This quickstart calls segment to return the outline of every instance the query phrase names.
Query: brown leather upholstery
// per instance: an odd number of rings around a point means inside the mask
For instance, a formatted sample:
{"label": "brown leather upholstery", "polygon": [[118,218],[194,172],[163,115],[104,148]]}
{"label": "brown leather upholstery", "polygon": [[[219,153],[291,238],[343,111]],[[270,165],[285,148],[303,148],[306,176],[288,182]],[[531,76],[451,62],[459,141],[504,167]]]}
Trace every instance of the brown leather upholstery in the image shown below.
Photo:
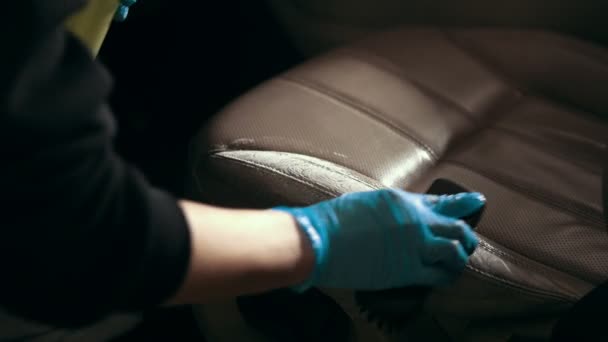
{"label": "brown leather upholstery", "polygon": [[425,191],[435,178],[447,178],[487,195],[488,206],[478,231],[482,241],[463,278],[452,288],[435,292],[425,305],[442,327],[455,340],[504,341],[515,334],[546,337],[556,317],[608,276],[608,236],[602,214],[602,175],[606,166],[603,155],[608,135],[608,123],[600,119],[608,116],[608,51],[579,41],[543,32],[483,30],[404,30],[386,33],[324,55],[263,84],[228,107],[203,129],[193,145],[193,191],[196,198],[213,204],[261,208],[280,204],[305,205],[347,192],[397,186],[412,191]]}
{"label": "brown leather upholstery", "polygon": [[265,0],[296,47],[309,56],[360,38],[370,33],[383,31],[397,27],[414,27],[422,25],[434,27],[488,27],[543,29],[549,29],[569,34],[574,34],[608,44],[608,25],[605,25],[608,3],[603,0],[533,0],[488,1],[484,0],[444,0],[422,1],[387,0]]}

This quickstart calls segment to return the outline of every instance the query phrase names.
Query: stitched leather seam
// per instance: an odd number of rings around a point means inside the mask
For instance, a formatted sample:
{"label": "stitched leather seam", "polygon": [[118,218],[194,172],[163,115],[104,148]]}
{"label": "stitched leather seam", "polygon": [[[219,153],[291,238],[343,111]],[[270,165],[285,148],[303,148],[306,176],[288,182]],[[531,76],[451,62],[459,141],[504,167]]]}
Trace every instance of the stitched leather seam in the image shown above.
{"label": "stitched leather seam", "polygon": [[288,174],[276,168],[252,161],[239,158],[219,155],[211,155],[212,158],[228,160],[256,170],[261,171],[268,173],[272,173],[277,174],[297,182],[308,186],[326,195],[334,197],[341,195],[335,191],[325,187],[321,186],[300,178]]}
{"label": "stitched leather seam", "polygon": [[[334,197],[340,195],[334,191],[321,186],[318,186],[305,180],[292,176],[274,168],[253,162],[232,157],[228,157],[217,154],[217,152],[212,152],[207,154],[211,158],[227,160],[261,172],[264,172],[268,174],[272,173],[281,175],[296,182],[306,185],[315,190],[329,196]],[[202,184],[196,171],[200,166],[202,160],[200,159],[194,164],[192,172],[200,194],[202,192]],[[226,152],[224,149],[222,152]]]}
{"label": "stitched leather seam", "polygon": [[426,151],[430,155],[432,159],[436,161],[438,157],[437,153],[427,144],[421,139],[416,136],[410,129],[406,129],[400,126],[393,121],[382,115],[382,111],[378,110],[334,89],[329,88],[316,82],[290,76],[282,75],[279,79],[296,85],[325,96],[337,101],[350,108],[355,110],[360,113],[366,115],[367,117],[383,124],[387,127],[397,132]]}
{"label": "stitched leather seam", "polygon": [[484,241],[480,241],[479,247],[480,247],[490,253],[503,258],[507,259],[518,266],[527,267],[534,267],[537,266],[533,264],[524,260],[520,260],[512,255],[505,252],[495,247]]}
{"label": "stitched leather seam", "polygon": [[[487,241],[481,240],[479,246],[481,248],[489,253],[506,260],[520,267],[527,269],[532,269],[536,273],[541,274],[547,277],[551,277],[550,272],[554,272],[561,273],[570,278],[576,278],[571,276],[563,271],[550,266],[544,265],[535,261],[530,259],[529,261],[527,257],[520,257],[514,254],[509,253],[499,249],[488,243]],[[576,297],[570,296],[574,299]],[[523,285],[521,286],[528,287]]]}
{"label": "stitched leather seam", "polygon": [[577,218],[582,220],[596,228],[604,229],[604,222],[602,217],[594,212],[589,213],[585,210],[578,208],[570,203],[563,203],[567,201],[554,200],[551,196],[553,194],[547,194],[539,190],[534,190],[534,184],[518,185],[522,182],[513,180],[510,176],[501,175],[495,172],[475,168],[460,161],[445,158],[445,162],[455,165],[475,173],[488,179],[496,183],[500,184],[513,191],[523,195],[529,199],[566,212]]}
{"label": "stitched leather seam", "polygon": [[[508,113],[508,109],[514,108],[523,98],[523,94],[513,87],[509,89],[503,94],[495,99],[494,106],[489,106],[484,113],[495,113],[492,115],[485,115],[481,117],[477,117],[471,110],[439,93],[430,88],[408,78],[402,70],[389,60],[381,56],[365,50],[365,53],[374,57],[378,62],[372,62],[363,56],[359,56],[361,52],[348,48],[342,49],[351,57],[366,63],[377,68],[399,74],[404,80],[413,84],[429,96],[437,100],[442,101],[453,107],[464,118],[475,123],[477,133],[489,125],[492,120]],[[449,154],[449,151],[454,149],[454,145],[445,151],[445,155]],[[493,109],[500,104],[504,106],[498,110]]]}
{"label": "stitched leather seam", "polygon": [[[580,48],[577,47],[576,50],[579,55],[585,58],[589,61],[595,65],[600,67],[604,71],[608,71],[608,59],[606,55],[602,56],[604,59],[594,54],[588,52],[589,46],[580,46]],[[557,43],[561,46],[566,47],[570,50],[574,49],[574,47],[566,46],[570,44],[579,45],[581,42],[570,42],[561,44]],[[601,53],[606,53],[606,49],[602,49]]]}
{"label": "stitched leather seam", "polygon": [[[546,265],[541,264],[533,260],[526,260],[526,257],[519,257],[496,248],[485,241],[481,240],[479,246],[479,247],[487,252],[510,262],[519,267],[526,269],[531,270],[535,273],[548,277],[552,276],[547,272],[556,272],[565,274],[568,278],[572,276],[562,271]],[[552,293],[556,296],[577,300],[577,297],[569,294],[558,293],[547,290],[540,289],[537,287],[533,287],[512,281],[512,280],[504,279],[523,288],[529,289],[533,291],[542,291],[548,293]],[[493,276],[497,279],[502,279],[502,277],[495,275]]]}
{"label": "stitched leather seam", "polygon": [[562,98],[557,98],[553,97],[549,99],[545,97],[543,97],[541,92],[541,94],[528,94],[528,97],[540,102],[543,104],[559,109],[563,110],[584,120],[592,124],[605,124],[605,120],[598,117],[598,113],[594,112],[575,103]]}
{"label": "stitched leather seam", "polygon": [[[278,153],[289,153],[292,157],[302,161],[329,172],[343,176],[366,186],[372,189],[381,189],[382,187],[368,182],[365,180],[339,170],[335,170],[309,159],[303,158],[298,154],[295,153],[272,151]],[[234,150],[218,149],[214,149],[209,152],[210,155],[215,155],[219,153],[226,152],[234,152],[241,151],[252,152],[256,152],[256,150]],[[272,152],[270,151],[262,151],[265,152]],[[229,157],[232,158],[237,158],[235,157]]]}
{"label": "stitched leather seam", "polygon": [[[533,147],[539,146],[544,142],[539,139],[533,136],[526,134],[520,132],[511,128],[504,126],[500,124],[493,126],[487,128],[493,130],[499,131],[510,135],[515,136],[521,140],[525,140],[530,143]],[[585,171],[592,174],[598,176],[602,176],[602,171],[598,170],[593,170],[586,165],[572,160],[566,154],[557,152],[553,150],[543,150],[543,152],[559,159],[568,163],[573,164],[579,167]]]}
{"label": "stitched leather seam", "polygon": [[[413,85],[428,96],[443,103],[452,107],[464,118],[471,122],[476,123],[480,120],[472,111],[461,104],[449,98],[435,90],[423,84],[408,77],[405,72],[391,61],[384,57],[370,51],[365,51],[366,56],[364,57],[360,51],[350,48],[344,48],[340,51],[345,55],[347,55],[359,61],[367,64],[381,70],[399,75],[401,79]],[[371,57],[375,59],[374,61],[370,61]]]}
{"label": "stitched leather seam", "polygon": [[467,46],[462,38],[456,36],[456,33],[441,29],[440,31],[446,41],[469,57],[480,66],[503,82],[509,87],[513,89],[519,89],[520,87],[518,83],[513,79],[507,76],[504,71],[499,68],[498,66],[484,58]]}
{"label": "stitched leather seam", "polygon": [[[253,193],[244,194],[242,188],[242,184],[237,183],[221,174],[214,172],[208,172],[208,170],[203,170],[202,174],[205,180],[205,185],[211,183],[212,191],[207,190],[203,193],[200,194],[196,199],[216,205],[221,206],[228,206],[234,208],[250,207],[252,209],[268,209],[267,204],[261,207],[257,202],[259,198],[257,194]],[[305,205],[309,204],[300,201],[296,202],[291,202],[293,199],[283,193],[274,193],[272,199],[277,201],[273,203],[291,203],[295,205],[301,204]],[[219,201],[217,198],[217,191],[228,192],[230,197],[222,197]],[[236,199],[234,194],[238,194]],[[266,172],[262,170],[261,172]]]}
{"label": "stitched leather seam", "polygon": [[[505,75],[505,72],[499,72],[500,69],[487,53],[474,48],[470,46],[466,38],[458,37],[455,32],[449,32],[445,30],[442,30],[443,34],[449,42],[475,60],[489,71],[502,76],[503,81],[527,96],[533,96],[537,98],[546,98],[541,94],[544,92],[536,90],[524,85],[514,77]],[[586,115],[593,113],[586,108],[581,108],[581,106],[563,99],[552,98],[549,102],[555,104],[568,108],[575,108],[577,112],[580,112]],[[580,51],[576,51],[581,56],[589,58],[586,54]]]}
{"label": "stitched leather seam", "polygon": [[[576,54],[588,60],[588,62],[600,67],[604,71],[608,71],[608,56],[606,53],[607,51],[604,47],[599,49],[595,46],[590,45],[586,42],[579,40],[576,36],[562,33],[558,35],[552,32],[544,31],[535,31],[534,34],[538,37],[552,43],[556,46],[569,52],[575,51]],[[598,50],[594,53],[589,50]]]}
{"label": "stitched leather seam", "polygon": [[[530,269],[536,267],[532,263],[522,260],[518,260],[512,257],[506,253],[499,250],[481,242],[478,247],[489,253],[501,258],[505,259],[510,262],[519,267]],[[523,287],[528,287],[530,286],[520,285]]]}
{"label": "stitched leather seam", "polygon": [[[499,69],[492,57],[487,52],[481,51],[477,48],[471,47],[466,38],[456,36],[454,32],[443,31],[446,38],[449,39],[454,46],[459,48],[473,58],[490,70],[497,70]],[[518,88],[529,96],[533,95],[539,95],[534,97],[542,98],[547,96],[542,96],[545,91],[538,89],[531,88],[530,86],[524,85],[513,76],[508,77],[502,73],[504,81],[510,84],[514,85],[518,84],[520,86],[513,88]],[[582,112],[586,114],[594,112],[585,105],[581,105],[563,98],[552,98],[551,102],[567,108],[576,108],[577,112]],[[581,51],[577,51],[580,56],[585,56]]]}
{"label": "stitched leather seam", "polygon": [[[197,192],[195,196],[198,200],[199,198],[207,196],[206,192],[204,190],[203,183],[201,180],[199,170],[201,169],[201,165],[203,162],[203,158],[199,158],[194,161],[191,171],[193,177],[195,182]],[[205,174],[206,178],[213,177],[214,182],[222,184],[223,187],[234,189],[233,184],[228,184],[225,180],[220,178],[215,175],[211,174],[207,169],[202,172]]]}
{"label": "stitched leather seam", "polygon": [[535,289],[515,283],[510,280],[499,277],[471,266],[467,264],[467,268],[473,272],[478,274],[494,282],[494,284],[500,287],[513,290],[527,296],[543,299],[548,298],[552,298],[562,302],[569,303],[574,303],[578,299],[575,299],[561,295],[545,291],[539,289]]}
{"label": "stitched leather seam", "polygon": [[516,265],[522,267],[530,268],[531,267],[535,267],[535,265],[524,260],[519,260],[511,255],[494,247],[483,241],[480,241],[479,246],[481,248],[490,253],[500,257],[506,259]]}
{"label": "stitched leather seam", "polygon": [[377,190],[381,188],[376,185],[374,185],[362,179],[356,177],[352,175],[336,170],[331,169],[328,167],[307,159],[298,157],[297,155],[294,155],[294,158],[296,158],[300,160],[315,166],[326,171],[334,173],[348,178],[352,180],[360,183],[370,188],[371,189],[375,189]]}

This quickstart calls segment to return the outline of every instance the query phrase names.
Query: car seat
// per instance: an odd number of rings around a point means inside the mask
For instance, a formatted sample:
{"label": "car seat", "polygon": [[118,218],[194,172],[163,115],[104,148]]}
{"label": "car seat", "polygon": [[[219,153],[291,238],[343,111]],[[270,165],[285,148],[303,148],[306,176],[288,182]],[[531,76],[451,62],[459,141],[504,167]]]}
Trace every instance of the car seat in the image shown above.
{"label": "car seat", "polygon": [[[460,280],[448,289],[436,289],[424,300],[422,309],[397,332],[383,332],[360,311],[353,292],[319,289],[341,307],[352,324],[352,337],[360,341],[513,341],[520,338],[547,340],[557,320],[585,295],[608,278],[608,235],[602,211],[602,175],[607,166],[605,155],[608,132],[608,50],[574,38],[536,30],[484,29],[403,29],[378,34],[326,53],[265,82],[228,106],[203,127],[192,143],[189,192],[192,198],[212,204],[233,207],[264,208],[280,205],[306,205],[350,192],[395,187],[422,193],[439,177],[487,195],[488,205],[477,229],[481,242]],[[223,305],[200,307],[202,325],[213,314],[216,308],[234,307],[234,300]],[[390,299],[391,311],[404,298],[395,297]],[[377,310],[386,310],[379,301]]]}

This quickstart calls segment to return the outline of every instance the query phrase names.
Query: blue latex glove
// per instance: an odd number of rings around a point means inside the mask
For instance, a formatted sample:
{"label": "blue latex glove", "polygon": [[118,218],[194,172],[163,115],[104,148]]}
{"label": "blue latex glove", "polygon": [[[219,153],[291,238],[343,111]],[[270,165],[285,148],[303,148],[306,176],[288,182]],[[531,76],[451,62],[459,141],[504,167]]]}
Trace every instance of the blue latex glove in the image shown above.
{"label": "blue latex glove", "polygon": [[468,193],[450,196],[437,196],[411,193],[399,190],[388,189],[384,190],[348,194],[304,208],[274,208],[289,213],[295,218],[300,228],[306,232],[312,244],[316,259],[315,269],[310,279],[296,289],[302,291],[312,286],[361,290],[381,290],[415,285],[428,286],[438,286],[450,283],[458,277],[479,242],[470,226],[457,218],[469,216],[481,208],[486,200],[480,193]]}

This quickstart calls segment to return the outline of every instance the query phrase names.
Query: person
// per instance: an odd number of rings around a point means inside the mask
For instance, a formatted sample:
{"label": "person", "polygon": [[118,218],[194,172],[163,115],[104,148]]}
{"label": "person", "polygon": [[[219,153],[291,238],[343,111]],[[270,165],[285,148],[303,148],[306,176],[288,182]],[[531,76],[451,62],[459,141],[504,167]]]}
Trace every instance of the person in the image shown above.
{"label": "person", "polygon": [[0,31],[2,46],[0,58],[0,147],[3,160],[0,175],[2,194],[0,252],[0,307],[10,315],[51,327],[74,329],[88,326],[113,315],[140,312],[153,307],[203,303],[212,299],[258,293],[272,289],[287,288],[298,292],[314,286],[354,289],[382,289],[413,285],[440,286],[454,281],[462,271],[478,242],[472,229],[459,219],[478,210],[486,200],[479,192],[447,196],[433,196],[390,189],[348,194],[305,207],[278,207],[265,210],[225,209],[180,199],[149,184],[143,175],[115,152],[112,143],[116,128],[106,100],[111,88],[111,77],[80,38],[65,29],[63,22],[88,4],[86,0],[21,0],[6,2],[0,12]]}

